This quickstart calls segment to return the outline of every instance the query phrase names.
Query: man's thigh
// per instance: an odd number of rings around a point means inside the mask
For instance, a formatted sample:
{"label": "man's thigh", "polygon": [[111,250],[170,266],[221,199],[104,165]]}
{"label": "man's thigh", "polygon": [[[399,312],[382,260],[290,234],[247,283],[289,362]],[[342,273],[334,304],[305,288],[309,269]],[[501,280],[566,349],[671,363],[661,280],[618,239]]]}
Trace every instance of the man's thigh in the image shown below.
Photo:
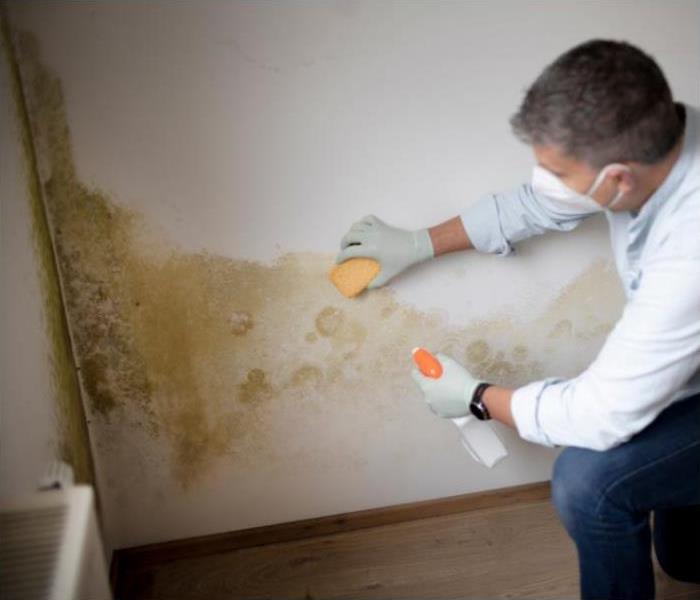
{"label": "man's thigh", "polygon": [[579,496],[585,501],[588,511],[602,518],[610,517],[614,510],[641,512],[672,507],[700,504],[700,394],[676,402],[662,411],[650,425],[624,443],[605,451],[600,451],[568,446],[555,460],[552,480],[553,492],[572,500]]}

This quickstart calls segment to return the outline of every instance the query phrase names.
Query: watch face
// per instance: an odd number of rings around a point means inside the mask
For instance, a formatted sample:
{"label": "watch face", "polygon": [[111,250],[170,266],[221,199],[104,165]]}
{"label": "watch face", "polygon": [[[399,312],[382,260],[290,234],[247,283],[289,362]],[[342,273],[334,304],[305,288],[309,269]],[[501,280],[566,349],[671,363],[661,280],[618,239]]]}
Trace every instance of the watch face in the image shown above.
{"label": "watch face", "polygon": [[483,420],[485,419],[485,416],[479,404],[472,402],[470,405],[470,409],[473,415],[477,417],[478,419]]}

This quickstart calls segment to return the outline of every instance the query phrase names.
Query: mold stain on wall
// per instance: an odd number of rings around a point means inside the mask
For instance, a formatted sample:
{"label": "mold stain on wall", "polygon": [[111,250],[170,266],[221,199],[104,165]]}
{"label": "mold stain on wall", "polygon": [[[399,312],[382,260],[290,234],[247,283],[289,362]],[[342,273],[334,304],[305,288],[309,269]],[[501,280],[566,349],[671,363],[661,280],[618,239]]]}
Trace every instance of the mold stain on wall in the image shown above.
{"label": "mold stain on wall", "polygon": [[10,76],[12,96],[15,108],[24,167],[24,174],[31,221],[31,233],[41,292],[44,326],[49,344],[49,358],[56,423],[55,456],[72,466],[76,483],[94,483],[95,479],[89,436],[72,351],[49,229],[43,206],[36,161],[19,73],[12,46],[8,22],[4,10],[0,10],[0,34],[2,38],[3,58],[6,62]]}
{"label": "mold stain on wall", "polygon": [[[67,310],[74,337],[80,373],[92,414],[102,422],[140,428],[169,450],[171,474],[184,488],[199,480],[220,459],[255,465],[262,460],[283,460],[286,451],[270,432],[282,411],[290,409],[309,422],[354,404],[365,414],[393,418],[406,398],[396,399],[392,405],[376,399],[390,397],[392,388],[410,380],[411,349],[418,344],[451,354],[479,377],[517,386],[543,376],[555,331],[558,345],[598,339],[613,325],[590,300],[601,294],[616,294],[619,286],[609,264],[599,260],[565,290],[540,318],[526,323],[507,316],[493,316],[461,327],[397,301],[389,288],[379,289],[352,300],[341,297],[326,278],[333,256],[319,253],[287,253],[268,264],[199,252],[186,252],[164,237],[139,214],[114,201],[104,191],[86,186],[76,174],[60,81],[41,63],[37,42],[27,32],[16,37],[47,207],[65,285]],[[570,328],[559,325],[570,318]],[[426,409],[425,419],[435,418]]]}

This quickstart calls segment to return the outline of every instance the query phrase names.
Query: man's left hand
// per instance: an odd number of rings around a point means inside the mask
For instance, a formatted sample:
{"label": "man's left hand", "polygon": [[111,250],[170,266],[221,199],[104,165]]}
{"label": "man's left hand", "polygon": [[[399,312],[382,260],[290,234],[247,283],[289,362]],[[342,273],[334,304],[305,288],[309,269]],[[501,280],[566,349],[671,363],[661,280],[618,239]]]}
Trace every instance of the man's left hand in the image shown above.
{"label": "man's left hand", "polygon": [[474,392],[481,381],[476,379],[461,365],[445,354],[437,353],[436,357],[444,368],[441,377],[437,379],[425,376],[416,368],[412,369],[411,376],[424,393],[426,401],[434,413],[443,418],[452,418],[463,417],[471,414],[469,405]]}

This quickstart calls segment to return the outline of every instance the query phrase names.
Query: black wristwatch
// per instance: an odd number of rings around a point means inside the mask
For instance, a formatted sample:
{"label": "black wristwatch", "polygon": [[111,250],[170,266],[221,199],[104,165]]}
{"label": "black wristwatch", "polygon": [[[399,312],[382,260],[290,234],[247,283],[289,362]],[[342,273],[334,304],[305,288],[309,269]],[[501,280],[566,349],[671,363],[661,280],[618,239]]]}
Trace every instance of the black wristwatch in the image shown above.
{"label": "black wristwatch", "polygon": [[483,382],[477,386],[473,394],[469,407],[473,415],[480,420],[488,420],[492,418],[482,399],[484,391],[493,384]]}

